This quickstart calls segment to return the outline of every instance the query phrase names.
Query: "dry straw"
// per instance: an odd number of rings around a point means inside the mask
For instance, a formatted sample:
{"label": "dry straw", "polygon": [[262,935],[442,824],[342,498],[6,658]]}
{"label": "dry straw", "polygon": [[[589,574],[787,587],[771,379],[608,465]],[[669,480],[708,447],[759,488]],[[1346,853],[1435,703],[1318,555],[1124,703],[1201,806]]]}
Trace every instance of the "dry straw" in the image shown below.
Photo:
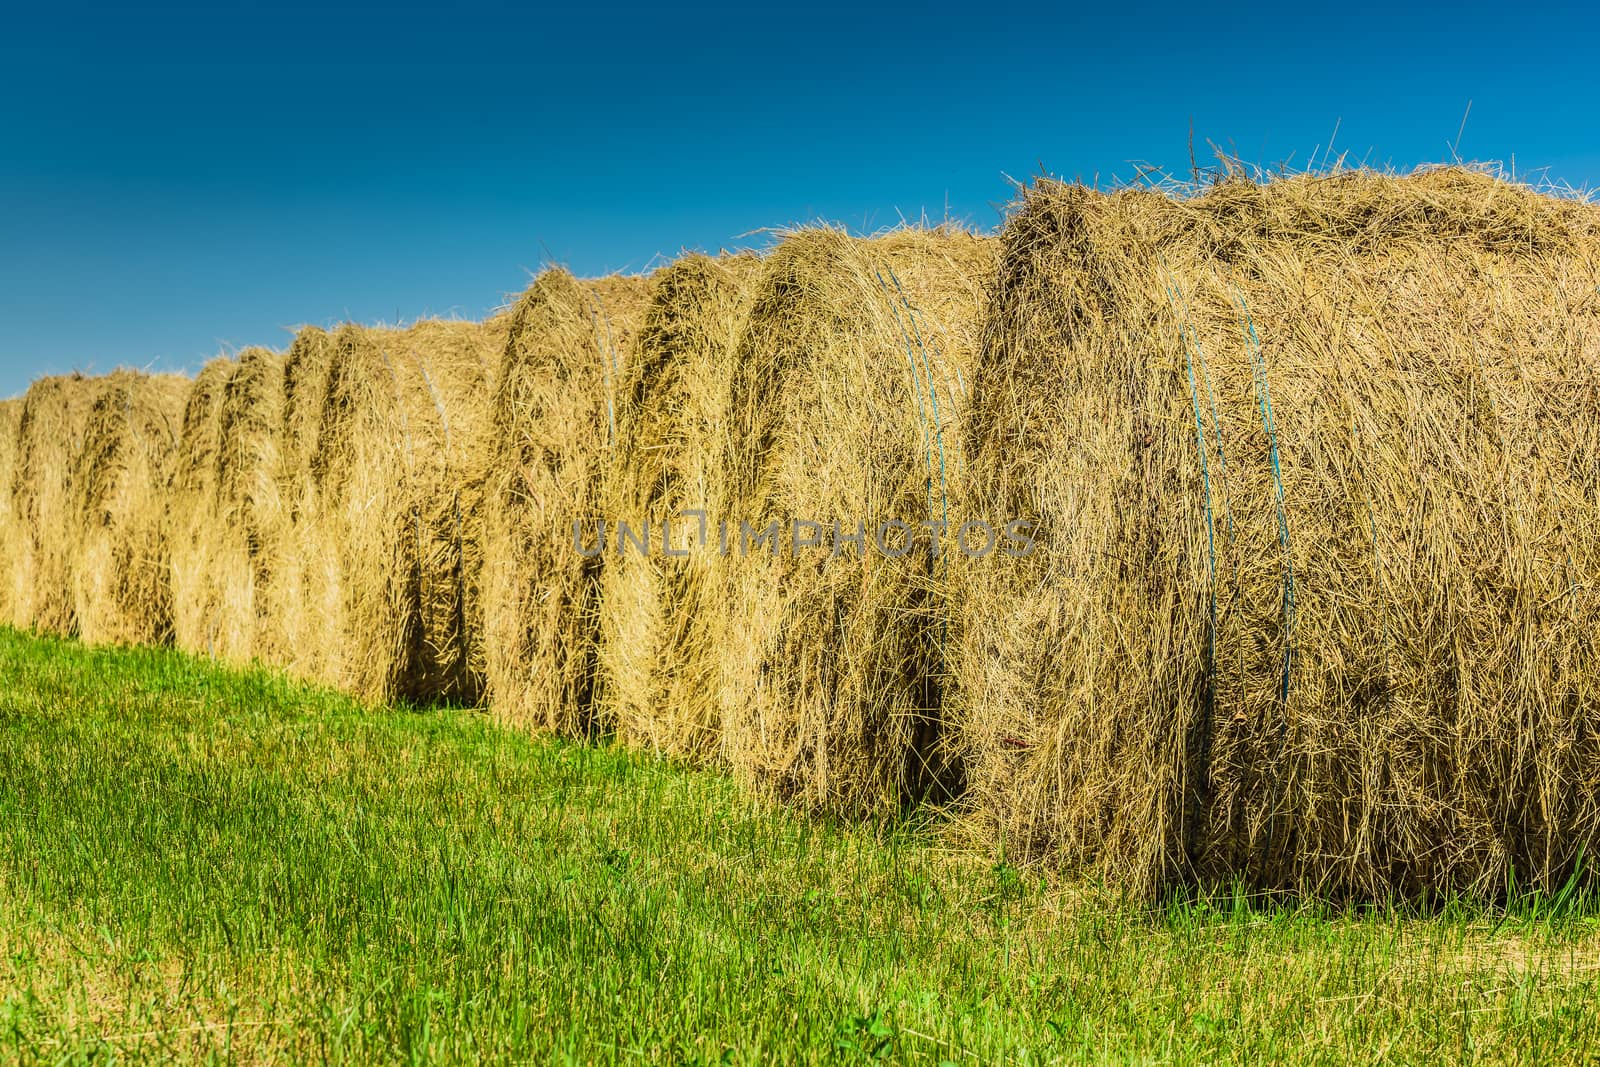
{"label": "dry straw", "polygon": [[86,421],[83,443],[75,459],[72,483],[71,573],[77,633],[88,643],[145,644],[170,642],[173,630],[166,513],[168,489],[176,456],[189,379],[176,375],[152,375],[121,369],[106,377]]}
{"label": "dry straw", "polygon": [[283,418],[284,357],[262,348],[243,350],[225,383],[217,410],[216,494],[207,567],[217,609],[213,630],[215,655],[233,662],[277,661],[285,651],[273,606],[273,582],[277,552],[285,537],[287,517],[281,490]]}
{"label": "dry straw", "polygon": [[960,669],[972,796],[1011,855],[1050,855],[1145,893],[1176,881],[1240,878],[1254,886],[1366,897],[1500,891],[1513,883],[1555,889],[1600,845],[1600,663],[1593,636],[1600,568],[1600,305],[1595,210],[1459,168],[1399,178],[1360,172],[1255,183],[1235,177],[1192,199],[1130,189],[1110,196],[1047,181],[1034,186],[1011,219],[968,427],[971,482],[983,506],[1038,517],[1045,538],[1035,556],[969,568]]}
{"label": "dry straw", "polygon": [[647,283],[642,278],[620,277],[581,281],[559,268],[541,273],[512,312],[488,434],[480,449],[493,473],[486,516],[483,591],[486,663],[491,705],[499,718],[525,727],[577,734],[593,729],[599,560],[583,558],[573,547],[572,522],[601,518],[603,473],[616,436],[617,407],[626,354],[645,309]]}
{"label": "dry straw", "polygon": [[272,556],[285,520],[278,486],[283,357],[262,348],[242,350],[237,359],[219,358],[204,367],[189,390],[170,495],[171,577],[175,641],[180,647],[240,664],[275,657],[274,629],[269,625],[267,592]]}
{"label": "dry straw", "polygon": [[[731,523],[720,578],[727,607],[710,639],[720,656],[725,758],[742,779],[809,805],[847,812],[881,813],[956,784],[941,732],[950,558],[936,559],[925,523],[959,515],[960,427],[985,286],[993,267],[994,243],[960,232],[907,230],[868,240],[825,229],[791,234],[768,257],[735,358],[727,421],[730,449],[725,496],[715,511]],[[874,547],[884,522],[907,523],[910,549],[896,559]],[[746,545],[745,525],[758,532],[777,522],[777,545]],[[821,523],[828,529],[799,528],[801,542],[820,536],[821,547],[794,547],[797,520]],[[906,536],[890,526],[881,537],[891,553],[907,547]],[[835,521],[843,535],[867,532],[859,548],[832,536]]]}
{"label": "dry straw", "polygon": [[169,578],[174,644],[196,655],[213,655],[221,610],[218,589],[213,581],[212,549],[221,519],[218,509],[217,479],[221,449],[220,412],[225,386],[238,364],[232,358],[220,357],[207,362],[188,387],[180,426],[178,447],[167,497],[167,539],[170,562]]}
{"label": "dry straw", "polygon": [[22,404],[20,399],[0,400],[0,626],[13,623],[12,605],[17,596],[13,588],[16,577],[14,558],[27,531],[18,521],[12,503],[12,484],[15,471]]}
{"label": "dry straw", "polygon": [[327,577],[337,591],[312,640],[330,652],[320,669],[323,680],[373,700],[472,701],[480,695],[481,679],[472,669],[476,609],[474,587],[482,476],[474,446],[488,417],[491,362],[504,343],[498,323],[424,321],[403,329],[340,328],[330,341],[332,350],[311,472],[316,502],[314,543],[327,552]]}
{"label": "dry straw", "polygon": [[[720,734],[718,642],[729,638],[715,623],[725,616],[715,582],[715,539],[701,543],[696,511],[713,523],[710,511],[723,496],[727,401],[736,350],[761,262],[749,254],[719,258],[691,254],[652,277],[648,307],[621,376],[617,446],[611,457],[603,512],[609,520],[629,522],[631,531],[646,530],[650,553],[646,557],[630,539],[627,553],[609,555],[602,568],[599,655],[602,723],[626,743],[672,757],[703,760],[718,753]],[[608,538],[614,554],[618,532],[612,529]],[[684,557],[666,555],[667,545]]]}
{"label": "dry straw", "polygon": [[11,502],[21,532],[12,549],[12,620],[15,625],[70,636],[77,632],[76,607],[72,574],[72,550],[77,545],[74,476],[91,411],[107,380],[74,374],[37,379],[25,394],[19,423]]}
{"label": "dry straw", "polygon": [[321,520],[322,509],[311,465],[316,453],[334,348],[331,336],[321,328],[309,326],[298,331],[285,358],[279,448],[279,498],[284,517],[275,542],[269,547],[271,580],[268,614],[280,665],[301,678],[326,677],[331,651],[321,643],[335,626],[341,594],[333,547],[326,543],[327,527]]}

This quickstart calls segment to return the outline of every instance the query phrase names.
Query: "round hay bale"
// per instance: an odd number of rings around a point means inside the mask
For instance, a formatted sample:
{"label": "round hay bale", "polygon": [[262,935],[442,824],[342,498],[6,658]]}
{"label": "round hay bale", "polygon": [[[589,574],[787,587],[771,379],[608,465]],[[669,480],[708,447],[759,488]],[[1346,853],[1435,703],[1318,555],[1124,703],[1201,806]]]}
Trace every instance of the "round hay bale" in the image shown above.
{"label": "round hay bale", "polygon": [[[802,232],[786,238],[767,260],[735,358],[727,421],[731,450],[719,516],[728,522],[727,556],[721,556],[722,530],[716,530],[725,609],[713,642],[722,660],[724,757],[741,778],[810,805],[844,813],[881,814],[955,788],[958,770],[949,762],[940,724],[952,538],[931,525],[957,518],[963,388],[976,346],[984,286],[993,267],[995,243],[966,233],[907,229],[867,240],[826,229]],[[770,537],[760,546],[746,530]]]}
{"label": "round hay bale", "polygon": [[298,331],[285,358],[280,449],[279,492],[284,518],[274,550],[268,612],[279,664],[300,678],[328,678],[330,650],[320,643],[336,627],[341,595],[332,547],[324,542],[328,527],[320,521],[321,510],[312,465],[317,449],[334,345],[331,336],[321,328],[309,326]]}
{"label": "round hay bale", "polygon": [[473,448],[489,408],[488,366],[504,335],[480,323],[425,321],[401,330],[344,326],[334,335],[321,423],[311,464],[318,509],[316,515],[337,596],[324,633],[312,637],[332,653],[325,666],[324,680],[372,700],[472,702],[480,696],[481,679],[471,670],[473,534],[478,518],[481,478]]}
{"label": "round hay bale", "polygon": [[238,364],[233,358],[219,357],[208,362],[188,386],[170,489],[167,539],[170,558],[171,607],[174,645],[195,655],[214,655],[220,605],[216,584],[212,581],[214,533],[222,522],[218,510],[217,479],[221,449],[220,410],[225,386]]}
{"label": "round hay bale", "polygon": [[485,528],[483,594],[485,656],[490,706],[503,722],[578,735],[593,729],[598,558],[584,558],[573,547],[573,522],[598,519],[606,458],[615,438],[619,382],[626,354],[645,307],[647,284],[643,278],[619,277],[580,281],[564,270],[550,268],[536,279],[514,308],[498,377],[489,436],[482,446],[492,473]]}
{"label": "round hay bale", "polygon": [[327,387],[328,372],[333,352],[332,340],[326,330],[309,325],[298,330],[285,359],[282,410],[282,464],[286,476],[310,478],[311,457],[315,454]]}
{"label": "round hay bale", "polygon": [[24,396],[18,431],[12,503],[21,535],[13,550],[13,621],[18,625],[71,637],[77,632],[71,551],[77,542],[74,477],[90,414],[106,380],[76,374],[36,379]]}
{"label": "round hay bale", "polygon": [[96,644],[149,644],[170,642],[173,633],[169,551],[166,537],[168,494],[190,380],[178,375],[152,375],[120,369],[105,378],[85,423],[83,443],[75,459],[72,481],[73,515],[71,572],[77,633],[86,642]]}
{"label": "round hay bale", "polygon": [[[718,634],[710,625],[721,614],[715,582],[715,543],[700,544],[693,510],[705,515],[722,495],[727,400],[735,351],[762,264],[749,254],[719,258],[691,255],[652,276],[649,304],[621,377],[617,446],[611,458],[605,517],[654,530],[651,555],[631,551],[605,560],[601,581],[599,659],[602,720],[625,743],[676,758],[703,760],[718,752],[720,739]],[[670,530],[670,548],[686,557],[667,556],[662,530]]]}
{"label": "round hay bale", "polygon": [[216,501],[208,570],[218,611],[214,631],[215,655],[230,662],[277,661],[285,648],[276,630],[271,587],[275,560],[283,541],[286,516],[281,486],[284,378],[284,356],[265,349],[252,347],[239,353],[237,364],[225,382],[217,412]]}
{"label": "round hay bale", "polygon": [[25,532],[17,521],[12,502],[12,485],[15,473],[22,404],[21,398],[0,401],[0,625],[15,624],[12,612],[17,595],[13,587],[16,577],[14,558]]}
{"label": "round hay bale", "polygon": [[1040,551],[967,569],[965,639],[958,662],[970,789],[990,833],[1013,855],[1049,855],[1146,894],[1178,881],[1242,880],[1256,887],[1369,898],[1503,892],[1511,882],[1557,890],[1600,842],[1600,661],[1592,626],[1600,601],[1600,299],[1594,210],[1457,168],[1398,178],[1360,172],[1258,184],[1232,179],[1191,200],[1132,190],[1108,196],[1047,181],[1034,186],[1011,219],[968,424],[971,483],[983,506],[1038,518]]}

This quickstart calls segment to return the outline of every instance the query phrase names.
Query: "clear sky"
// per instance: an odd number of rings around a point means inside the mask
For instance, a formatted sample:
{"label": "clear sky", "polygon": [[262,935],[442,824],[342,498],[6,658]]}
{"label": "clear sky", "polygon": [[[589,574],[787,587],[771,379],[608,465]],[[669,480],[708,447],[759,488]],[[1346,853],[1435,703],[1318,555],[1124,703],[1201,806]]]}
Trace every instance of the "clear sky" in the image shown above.
{"label": "clear sky", "polygon": [[1459,156],[1503,161],[1579,185],[1600,185],[1600,14],[1590,5],[1463,3],[1413,15],[1401,5],[1106,4],[1067,9],[1023,2],[913,8],[882,4],[755,4],[717,9],[675,5],[411,5],[401,2],[366,8],[255,4],[0,7],[0,397],[42,373],[130,364],[190,370],[216,352],[249,344],[285,345],[295,324],[409,319],[428,313],[478,317],[524,287],[530,272],[553,260],[584,274],[644,268],[681,250],[765,242],[758,230],[822,218],[869,230],[923,214],[993,227],[1012,192],[1006,176],[1129,177],[1140,159],[1187,171],[1190,122],[1204,163],[1208,138],[1255,162],[1321,160],[1337,124],[1333,153],[1401,167],[1448,158],[1470,100]]}

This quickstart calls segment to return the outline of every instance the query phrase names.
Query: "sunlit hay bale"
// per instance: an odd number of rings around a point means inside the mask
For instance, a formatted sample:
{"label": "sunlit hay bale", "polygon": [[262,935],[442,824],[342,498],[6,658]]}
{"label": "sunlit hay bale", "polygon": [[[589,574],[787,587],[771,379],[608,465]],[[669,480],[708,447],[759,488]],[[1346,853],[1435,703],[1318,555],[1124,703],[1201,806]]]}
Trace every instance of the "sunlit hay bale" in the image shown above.
{"label": "sunlit hay bale", "polygon": [[478,698],[482,680],[470,671],[469,537],[478,522],[479,495],[463,492],[474,481],[472,448],[489,410],[488,367],[499,343],[494,330],[473,322],[424,321],[401,330],[343,326],[336,334],[312,471],[318,503],[317,517],[341,594],[325,632],[313,638],[331,650],[323,680],[372,700],[472,702]]}
{"label": "sunlit hay bale", "polygon": [[[995,243],[961,232],[906,230],[867,240],[824,229],[793,233],[768,257],[734,361],[726,428],[731,449],[719,517],[728,521],[728,553],[721,557],[722,531],[716,530],[726,613],[711,640],[722,660],[723,756],[741,779],[811,806],[846,813],[882,814],[918,798],[943,796],[958,783],[941,728],[950,576],[954,538],[927,526],[959,515],[960,428],[968,372],[977,340],[984,286],[993,268]],[[745,525],[759,534],[775,522],[776,544],[746,544]],[[865,527],[862,543],[844,541]]]}
{"label": "sunlit hay bale", "polygon": [[225,382],[217,412],[218,443],[215,478],[215,520],[210,525],[208,574],[217,608],[212,640],[215,655],[232,663],[282,662],[287,652],[276,628],[270,592],[279,549],[285,536],[288,518],[282,495],[284,356],[265,349],[252,347],[239,353],[237,365]]}
{"label": "sunlit hay bale", "polygon": [[[483,589],[486,510],[491,454],[484,444],[492,432],[495,383],[508,338],[510,315],[501,311],[484,320],[458,354],[453,403],[448,407],[450,423],[448,464],[435,473],[440,487],[428,501],[436,535],[425,541],[424,581],[421,599],[422,629],[431,650],[428,661],[435,676],[450,680],[450,699],[482,703],[487,690]],[[470,391],[462,387],[470,379]]]}
{"label": "sunlit hay bale", "polygon": [[618,444],[610,460],[603,513],[608,520],[651,529],[648,556],[630,542],[627,552],[615,554],[615,531],[601,574],[599,663],[601,702],[598,718],[625,743],[676,758],[703,760],[720,751],[720,658],[713,644],[725,638],[715,621],[726,616],[716,584],[716,542],[700,543],[697,510],[712,524],[710,510],[721,497],[727,398],[735,353],[761,263],[753,254],[716,258],[692,254],[652,276],[649,304],[622,373],[618,415]]}
{"label": "sunlit hay bale", "polygon": [[459,435],[453,432],[454,466],[452,474],[460,527],[452,543],[460,553],[459,603],[451,597],[431,597],[424,600],[424,609],[437,621],[428,625],[440,630],[449,619],[461,632],[464,659],[458,668],[470,681],[475,700],[481,703],[486,699],[488,684],[483,592],[487,511],[494,450],[489,446],[494,430],[495,385],[507,343],[511,318],[509,311],[500,310],[482,322],[482,332],[472,350],[484,388],[473,392],[469,418],[464,421]]}
{"label": "sunlit hay bale", "polygon": [[15,473],[18,437],[22,408],[21,398],[0,401],[0,625],[13,624],[12,605],[18,597],[13,587],[16,580],[14,557],[25,532],[17,521],[12,502],[12,484]]}
{"label": "sunlit hay bale", "polygon": [[965,640],[957,660],[970,788],[990,840],[1014,856],[1047,855],[1144,894],[1179,881],[1241,880],[1252,886],[1367,898],[1500,892],[1511,883],[1556,889],[1600,843],[1600,653],[1592,636],[1600,598],[1600,324],[1595,209],[1453,168],[1400,178],[1360,172],[1257,184],[1235,179],[1186,201],[1135,189],[1108,196],[1044,180],[1027,192],[1010,221],[967,427],[974,506],[1038,518],[1039,551],[964,569]]}
{"label": "sunlit hay bale", "polygon": [[333,351],[332,339],[324,329],[308,325],[297,332],[285,359],[282,410],[283,428],[280,448],[283,470],[310,479],[311,458],[315,454]]}
{"label": "sunlit hay bale", "polygon": [[173,630],[167,514],[169,484],[173,473],[190,379],[177,375],[152,375],[121,369],[105,377],[89,414],[72,478],[73,522],[71,572],[77,633],[85,642],[97,644],[150,644],[171,642]]}
{"label": "sunlit hay bale", "polygon": [[77,634],[71,552],[77,543],[74,476],[90,413],[107,380],[75,374],[37,379],[25,394],[19,423],[13,485],[12,504],[21,535],[13,547],[13,624],[67,636]]}
{"label": "sunlit hay bale", "polygon": [[327,526],[320,521],[321,508],[311,464],[317,448],[333,350],[332,337],[316,326],[299,329],[285,359],[280,447],[279,498],[284,517],[269,555],[272,578],[267,593],[268,630],[273,634],[275,662],[300,678],[326,678],[333,651],[322,644],[325,635],[334,630],[343,593],[332,547],[326,543]]}
{"label": "sunlit hay bale", "polygon": [[573,522],[599,520],[605,456],[615,441],[618,391],[626,352],[645,310],[647,282],[643,278],[619,277],[580,281],[559,268],[543,272],[518,301],[509,321],[509,334],[497,381],[492,422],[483,447],[491,475],[485,530],[483,600],[488,691],[492,711],[503,721],[528,728],[580,734],[592,729],[599,558],[586,558],[574,548]]}
{"label": "sunlit hay bale", "polygon": [[169,576],[174,645],[195,655],[213,655],[220,614],[211,553],[216,529],[222,521],[218,508],[217,480],[220,449],[220,411],[225,386],[238,364],[233,358],[220,357],[207,362],[188,387],[168,494],[167,541],[170,560]]}

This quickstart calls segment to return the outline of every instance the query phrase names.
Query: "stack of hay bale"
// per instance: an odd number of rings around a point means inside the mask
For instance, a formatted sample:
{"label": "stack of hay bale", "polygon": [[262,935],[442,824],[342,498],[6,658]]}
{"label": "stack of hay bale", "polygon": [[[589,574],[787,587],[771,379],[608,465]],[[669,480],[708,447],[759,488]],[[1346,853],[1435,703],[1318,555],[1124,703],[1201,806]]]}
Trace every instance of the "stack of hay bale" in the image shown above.
{"label": "stack of hay bale", "polygon": [[0,616],[11,624],[104,642],[164,642],[235,663],[267,663],[377,701],[485,702],[506,723],[573,736],[605,735],[667,757],[723,767],[752,787],[827,812],[886,817],[925,801],[958,803],[984,847],[1094,873],[1138,895],[1217,880],[1341,898],[1481,894],[1592,879],[1600,834],[1600,378],[1600,212],[1474,171],[1450,167],[1401,177],[1357,171],[1256,182],[1235,176],[1181,195],[1036,182],[996,238],[910,227],[864,239],[826,228],[788,232],[766,255],[687,256],[645,278],[541,273],[509,313],[483,322],[300,330],[286,355],[255,348],[210,363],[191,381],[130,371],[43,379],[0,407]]}

